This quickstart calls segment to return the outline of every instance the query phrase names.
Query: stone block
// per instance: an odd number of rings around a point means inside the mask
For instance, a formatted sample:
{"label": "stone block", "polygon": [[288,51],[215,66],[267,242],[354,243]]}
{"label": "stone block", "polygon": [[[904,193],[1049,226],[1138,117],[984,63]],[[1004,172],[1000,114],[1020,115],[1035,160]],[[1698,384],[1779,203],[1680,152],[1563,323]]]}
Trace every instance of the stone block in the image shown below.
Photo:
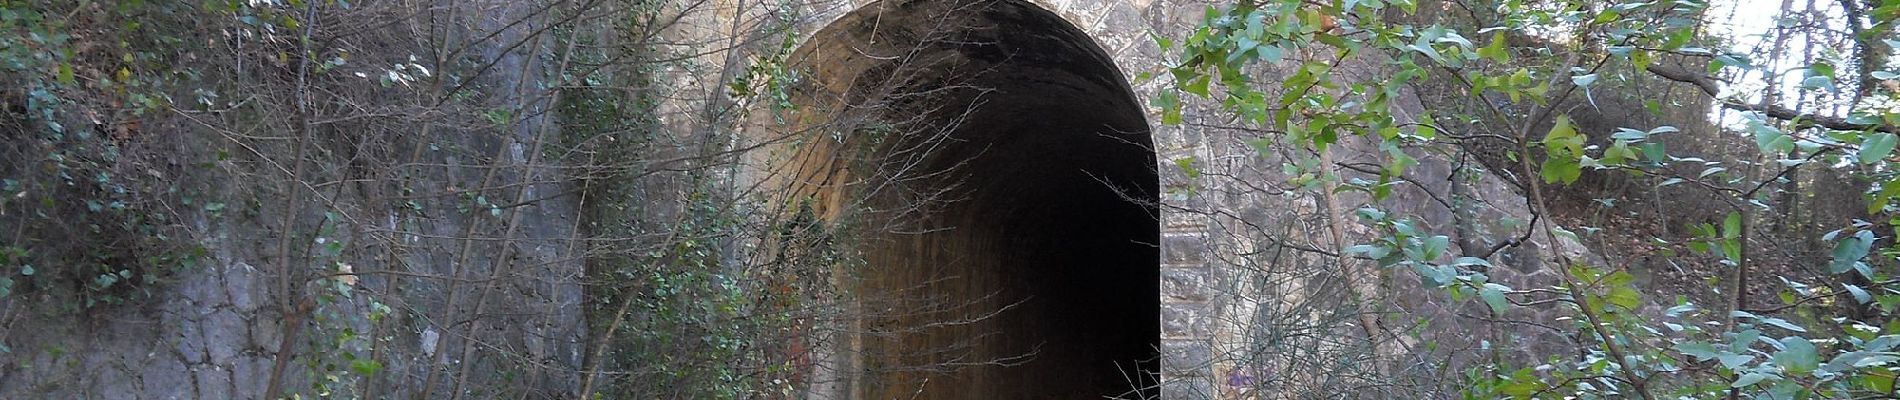
{"label": "stone block", "polygon": [[[1158,151],[1171,152],[1191,149],[1203,146],[1203,139],[1201,130],[1197,128],[1191,128],[1178,126],[1161,126],[1154,131],[1154,138]],[[1171,168],[1179,172],[1178,166],[1172,165],[1164,165],[1160,168]]]}
{"label": "stone block", "polygon": [[193,392],[192,373],[186,366],[175,358],[167,356],[150,357],[147,363],[139,369],[140,373],[137,380],[142,398],[151,399],[190,399],[201,398],[198,394]]}
{"label": "stone block", "polygon": [[1216,398],[1215,390],[1210,378],[1204,377],[1183,377],[1175,379],[1170,379],[1161,385],[1160,400],[1203,400]]}
{"label": "stone block", "polygon": [[[1200,179],[1193,178],[1177,163],[1178,159],[1193,157],[1191,152],[1178,157],[1163,159],[1161,164],[1157,166],[1157,172],[1160,182],[1160,186],[1165,190],[1173,190],[1179,188],[1187,188],[1198,187]],[[1204,168],[1204,164],[1198,161],[1193,161],[1189,165],[1195,168]]]}
{"label": "stone block", "polygon": [[1208,217],[1199,210],[1206,210],[1210,209],[1202,196],[1171,193],[1167,193],[1162,196],[1161,222],[1164,230],[1175,231],[1196,231],[1206,229]]}
{"label": "stone block", "polygon": [[1161,347],[1161,361],[1163,374],[1171,376],[1208,376],[1213,358],[1213,351],[1210,344],[1204,340],[1163,340]]}
{"label": "stone block", "polygon": [[1205,268],[1162,268],[1160,275],[1161,279],[1160,286],[1162,301],[1167,302],[1200,302],[1208,300],[1210,291],[1208,287],[1209,273]]}
{"label": "stone block", "polygon": [[193,368],[194,379],[194,385],[198,398],[209,399],[225,399],[234,398],[231,394],[232,383],[229,372],[213,366]]}
{"label": "stone block", "polygon": [[261,287],[257,278],[259,271],[251,265],[242,262],[238,262],[228,267],[224,268],[220,273],[223,279],[222,289],[227,291],[230,303],[238,312],[247,314],[254,312],[260,308],[258,291]]}
{"label": "stone block", "polygon": [[1205,305],[1199,304],[1163,304],[1161,308],[1161,316],[1162,336],[1180,338],[1207,338],[1211,332],[1211,324]]}
{"label": "stone block", "polygon": [[1207,239],[1204,235],[1186,234],[1172,234],[1163,236],[1161,245],[1162,265],[1202,265],[1206,259],[1206,253],[1208,248]]}
{"label": "stone block", "polygon": [[251,344],[245,339],[248,335],[247,324],[242,317],[229,310],[218,310],[206,316],[200,325],[203,339],[198,345],[203,347],[209,355],[208,361],[215,364],[228,365],[234,361],[240,354],[244,347]]}

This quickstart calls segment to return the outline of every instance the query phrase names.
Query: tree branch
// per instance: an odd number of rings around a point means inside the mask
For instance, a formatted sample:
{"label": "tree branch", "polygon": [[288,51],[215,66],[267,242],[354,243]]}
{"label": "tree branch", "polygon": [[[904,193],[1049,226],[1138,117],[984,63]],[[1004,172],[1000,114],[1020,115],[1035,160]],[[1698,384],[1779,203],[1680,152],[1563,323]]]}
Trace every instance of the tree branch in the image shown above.
{"label": "tree branch", "polygon": [[1893,133],[1900,133],[1900,128],[1892,125],[1855,123],[1841,117],[1811,114],[1780,106],[1761,104],[1752,104],[1730,99],[1723,99],[1719,96],[1720,90],[1719,84],[1714,78],[1682,69],[1667,67],[1652,63],[1645,69],[1650,73],[1672,81],[1693,84],[1710,97],[1718,100],[1725,109],[1760,112],[1771,118],[1795,122],[1796,127],[1819,127],[1833,130],[1848,131],[1875,131]]}

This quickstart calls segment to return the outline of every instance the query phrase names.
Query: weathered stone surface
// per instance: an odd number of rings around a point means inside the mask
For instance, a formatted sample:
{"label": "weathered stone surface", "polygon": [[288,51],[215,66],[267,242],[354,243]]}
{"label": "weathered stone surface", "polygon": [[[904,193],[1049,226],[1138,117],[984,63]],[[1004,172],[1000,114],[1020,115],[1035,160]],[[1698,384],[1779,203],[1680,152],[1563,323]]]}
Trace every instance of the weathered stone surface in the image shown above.
{"label": "weathered stone surface", "polygon": [[272,366],[271,358],[264,354],[258,354],[241,360],[229,369],[232,394],[235,398],[260,398],[265,388],[263,383],[267,383]]}
{"label": "weathered stone surface", "polygon": [[1192,268],[1161,268],[1161,291],[1164,303],[1177,302],[1201,302],[1209,299],[1208,276],[1207,270],[1201,266]]}
{"label": "weathered stone surface", "polygon": [[1201,265],[1206,261],[1207,251],[1207,237],[1202,235],[1182,234],[1169,234],[1162,237],[1162,264],[1173,266],[1188,266]]}
{"label": "weathered stone surface", "polygon": [[151,353],[148,358],[150,362],[140,367],[139,386],[141,398],[170,400],[179,399],[196,399],[201,397],[192,389],[193,373],[169,354]]}
{"label": "weathered stone surface", "polygon": [[1162,373],[1183,376],[1209,376],[1211,372],[1210,367],[1214,361],[1213,347],[1206,340],[1194,339],[1170,339],[1163,340],[1161,345],[1162,367]]}
{"label": "weathered stone surface", "polygon": [[201,345],[205,348],[211,363],[219,365],[231,365],[239,355],[243,347],[251,343],[248,333],[248,327],[241,317],[229,310],[219,310],[206,315],[201,323],[204,336]]}
{"label": "weathered stone surface", "polygon": [[[196,177],[160,176],[189,199],[229,203],[232,211],[219,215],[189,212],[205,204],[165,204],[167,216],[201,234],[174,236],[180,247],[202,247],[207,255],[181,267],[170,261],[115,259],[110,262],[176,270],[156,284],[140,284],[115,303],[95,306],[80,299],[49,299],[66,303],[40,305],[16,295],[0,299],[7,326],[0,328],[0,343],[12,351],[0,354],[0,399],[261,399],[284,336],[282,323],[297,299],[279,298],[279,282],[296,292],[332,294],[331,281],[311,279],[343,262],[360,271],[403,271],[422,276],[489,275],[501,266],[488,297],[485,315],[453,317],[457,325],[486,324],[481,344],[516,350],[530,340],[549,342],[534,360],[488,356],[466,384],[480,387],[511,378],[518,388],[522,371],[534,368],[568,372],[578,370],[584,331],[580,258],[570,253],[577,203],[561,168],[531,164],[532,143],[552,116],[530,91],[545,90],[545,63],[558,44],[525,40],[544,26],[529,21],[543,1],[458,3],[443,35],[479,38],[463,44],[470,61],[491,62],[500,67],[457,78],[486,107],[521,110],[520,122],[505,128],[446,129],[436,137],[412,136],[437,149],[414,160],[444,167],[408,177],[417,193],[451,193],[479,183],[494,184],[490,199],[521,191],[520,219],[506,231],[517,246],[481,244],[464,259],[451,252],[461,235],[500,236],[505,232],[489,214],[479,221],[455,217],[454,203],[418,198],[409,204],[430,210],[424,217],[405,206],[394,206],[372,186],[336,185],[321,195],[308,193],[302,207],[285,209],[282,192],[236,193],[273,185],[255,185],[250,179],[282,180],[279,169],[250,169],[258,159],[188,159],[192,155],[164,153],[172,163],[191,163]],[[371,331],[366,321],[371,297],[407,312],[438,313],[448,290],[432,281],[412,279],[393,284],[380,275],[363,274],[350,299],[315,302],[313,314],[328,313],[322,327],[309,317],[285,370],[287,393],[311,399],[307,357],[338,357],[337,351],[357,351],[365,357]],[[391,345],[380,359],[391,382],[376,398],[445,398],[442,393],[414,396],[428,357],[417,356],[414,349]],[[324,150],[298,162],[309,180],[332,180],[338,173],[378,175],[390,160],[376,160],[373,166]],[[143,144],[217,135],[197,126],[176,126],[157,118],[145,120],[167,132]],[[577,380],[570,376],[539,380],[531,391],[553,398],[569,397]],[[344,327],[366,338],[334,349],[321,346]],[[239,180],[198,188],[182,183],[187,178]],[[467,283],[456,290],[468,304],[482,286]],[[178,52],[215,50],[220,45],[188,42]],[[294,261],[277,258],[288,230]],[[510,248],[512,265],[494,259],[499,248]],[[480,175],[491,168],[504,171],[491,182],[480,182]],[[331,136],[353,128],[324,128],[318,135]],[[332,4],[313,5],[313,12],[338,11]],[[392,19],[380,29],[419,21]],[[344,243],[341,253],[331,254],[325,244]],[[59,245],[120,246],[125,243],[79,243]],[[291,268],[298,276],[281,277],[281,268]],[[443,344],[459,352],[464,340]],[[258,157],[290,160],[273,152]],[[494,372],[505,362],[513,371]],[[544,299],[563,299],[552,307]]]}
{"label": "weathered stone surface", "polygon": [[186,318],[180,318],[165,330],[172,345],[172,351],[186,364],[194,365],[206,362],[208,354],[204,341],[204,335],[200,324],[196,319]]}
{"label": "weathered stone surface", "polygon": [[1194,376],[1168,380],[1163,382],[1161,386],[1161,398],[1171,400],[1202,400],[1218,398],[1210,377]]}
{"label": "weathered stone surface", "polygon": [[259,272],[256,268],[241,261],[222,268],[217,272],[223,281],[221,288],[228,292],[229,303],[236,312],[247,315],[259,310],[258,293],[264,287],[257,282]]}
{"label": "weathered stone surface", "polygon": [[1205,197],[1194,194],[1186,189],[1177,190],[1164,188],[1162,218],[1162,226],[1165,231],[1174,232],[1200,232],[1206,229],[1208,222],[1208,218],[1197,210],[1207,210],[1208,203]]}
{"label": "weathered stone surface", "polygon": [[1195,338],[1206,337],[1211,334],[1211,324],[1205,305],[1193,303],[1185,304],[1168,303],[1161,306],[1162,338]]}
{"label": "weathered stone surface", "polygon": [[205,367],[201,366],[193,368],[193,385],[200,398],[209,399],[221,399],[232,398],[230,373],[224,369],[214,366]]}
{"label": "weathered stone surface", "polygon": [[1198,147],[1203,145],[1200,130],[1177,125],[1162,125],[1155,129],[1155,144],[1157,152],[1174,153]]}
{"label": "weathered stone surface", "polygon": [[104,357],[97,358],[87,357],[88,362],[103,366],[91,371],[92,375],[85,379],[81,380],[86,393],[92,398],[131,399],[138,399],[140,391],[136,384],[134,373],[139,371],[129,371],[127,366],[116,360],[107,361]]}

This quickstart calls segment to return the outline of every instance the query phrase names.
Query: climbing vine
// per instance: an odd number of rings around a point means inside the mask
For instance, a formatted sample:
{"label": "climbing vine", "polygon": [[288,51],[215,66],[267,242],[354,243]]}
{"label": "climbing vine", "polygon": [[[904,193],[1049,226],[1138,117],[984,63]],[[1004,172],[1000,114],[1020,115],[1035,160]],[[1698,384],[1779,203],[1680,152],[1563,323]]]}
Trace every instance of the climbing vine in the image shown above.
{"label": "climbing vine", "polygon": [[178,271],[196,267],[207,251],[191,241],[203,230],[187,228],[189,218],[216,217],[226,206],[195,180],[166,178],[203,170],[208,154],[177,154],[167,159],[127,153],[130,141],[148,133],[140,123],[172,106],[172,93],[197,77],[190,72],[163,67],[180,59],[170,49],[194,36],[176,29],[204,16],[190,7],[134,1],[113,3],[54,4],[37,1],[0,1],[0,84],[0,128],[21,136],[0,153],[0,223],[0,291],[0,300],[16,294],[44,295],[53,309],[75,311],[150,297],[154,288]]}

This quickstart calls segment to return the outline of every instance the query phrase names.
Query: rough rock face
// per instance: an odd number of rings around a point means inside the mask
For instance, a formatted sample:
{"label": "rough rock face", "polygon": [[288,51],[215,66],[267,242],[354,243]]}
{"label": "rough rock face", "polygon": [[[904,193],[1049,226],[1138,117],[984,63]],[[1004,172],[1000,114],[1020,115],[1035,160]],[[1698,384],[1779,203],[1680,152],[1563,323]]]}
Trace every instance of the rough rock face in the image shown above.
{"label": "rough rock face", "polygon": [[[566,242],[575,232],[577,203],[559,196],[520,207],[515,222],[454,214],[460,199],[414,195],[406,205],[371,184],[337,184],[304,200],[322,205],[284,212],[282,193],[243,193],[264,186],[245,180],[257,164],[223,161],[199,171],[218,181],[211,198],[249,199],[259,204],[249,211],[236,200],[221,217],[190,220],[208,254],[195,266],[180,270],[149,297],[75,312],[16,296],[0,301],[0,339],[12,352],[0,354],[0,398],[171,399],[262,399],[285,344],[294,357],[283,363],[283,393],[325,393],[373,398],[445,398],[485,393],[490,387],[520,387],[543,398],[576,391],[584,326],[580,306],[582,265]],[[527,3],[463,2],[460,16],[473,24],[460,28],[494,32],[493,41],[473,43],[465,57],[494,65],[494,70],[468,82],[472,91],[494,94],[484,100],[496,108],[520,104],[528,116],[510,129],[442,128],[419,143],[397,143],[420,157],[401,160],[353,160],[346,157],[311,157],[308,179],[352,182],[392,170],[363,170],[362,164],[403,162],[436,166],[407,177],[410,193],[442,193],[480,186],[483,171],[506,171],[490,183],[512,187],[504,198],[536,199],[570,190],[562,171],[534,163],[536,141],[546,99],[522,93],[542,74],[552,43],[507,47],[532,35],[530,27],[508,25],[531,14]],[[308,295],[302,305],[280,297],[279,239],[287,235],[299,256],[291,266],[302,279],[281,283]],[[213,134],[187,124],[183,132],[163,132],[152,140],[193,140]],[[350,139],[349,124],[339,124],[320,138]],[[287,318],[311,327],[285,341]],[[451,378],[466,368],[466,382]],[[376,371],[365,379],[350,371]],[[472,234],[486,240],[453,240]]]}
{"label": "rough rock face", "polygon": [[127,310],[83,326],[43,326],[55,332],[31,331],[15,336],[40,340],[14,343],[17,349],[59,348],[65,352],[41,351],[14,354],[0,394],[6,397],[56,397],[140,399],[255,398],[262,387],[250,384],[269,372],[269,354],[279,343],[275,324],[259,320],[263,286],[253,265],[241,263],[208,267],[178,283],[162,302],[140,310]]}

